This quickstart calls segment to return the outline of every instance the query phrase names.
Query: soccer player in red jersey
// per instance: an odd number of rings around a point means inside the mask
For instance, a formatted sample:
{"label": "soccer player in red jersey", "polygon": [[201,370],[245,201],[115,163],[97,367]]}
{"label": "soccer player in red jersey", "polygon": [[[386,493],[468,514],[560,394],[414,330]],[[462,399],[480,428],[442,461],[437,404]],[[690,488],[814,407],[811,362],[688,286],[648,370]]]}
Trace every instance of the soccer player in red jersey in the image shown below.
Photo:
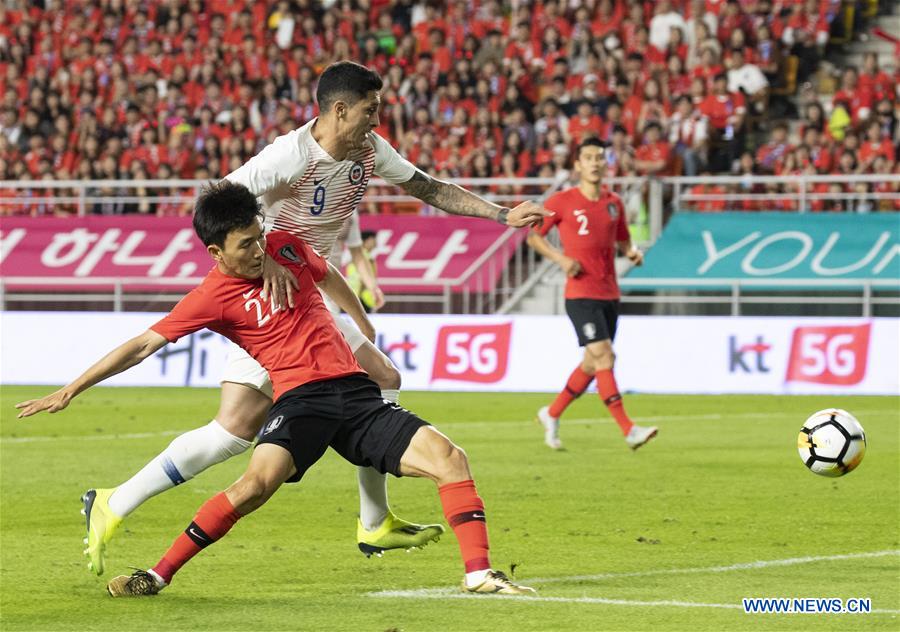
{"label": "soccer player in red jersey", "polygon": [[[113,597],[154,595],[170,583],[176,572],[200,551],[225,535],[236,521],[262,506],[284,482],[297,482],[330,446],[349,462],[399,476],[427,477],[436,482],[446,519],[457,536],[465,566],[464,590],[470,592],[527,595],[535,590],[514,584],[502,573],[491,569],[484,505],[477,493],[465,453],[444,435],[412,413],[382,398],[378,385],[365,375],[316,288],[320,287],[353,317],[365,322],[362,306],[339,272],[299,238],[279,230],[264,236],[258,201],[245,186],[225,181],[205,188],[195,205],[194,228],[216,263],[202,283],[183,298],[169,314],[145,332],[112,351],[66,387],[41,399],[18,403],[21,418],[45,410],[55,412],[66,407],[73,398],[91,386],[142,361],[169,342],[204,328],[221,333],[242,347],[267,370],[273,384],[273,403],[246,472],[232,485],[203,504],[192,521],[153,568],[112,579],[106,588]],[[264,260],[270,256],[291,272],[298,282],[295,310],[282,309],[259,301]]]}
{"label": "soccer player in red jersey", "polygon": [[[625,218],[624,206],[620,197],[602,185],[602,175],[605,168],[604,147],[597,138],[584,140],[578,147],[574,167],[580,179],[578,186],[558,192],[546,201],[545,208],[556,213],[545,219],[542,225],[529,235],[528,243],[541,255],[557,263],[567,276],[565,294],[567,314],[574,325],[579,345],[585,348],[584,357],[552,404],[539,409],[538,418],[545,429],[545,441],[552,449],[560,449],[562,444],[559,438],[559,419],[570,403],[584,392],[596,377],[599,394],[620,428],[628,445],[633,449],[640,447],[656,435],[658,428],[637,426],[626,413],[613,372],[615,357],[612,344],[616,331],[620,294],[615,271],[616,247],[636,265],[642,265],[643,253],[632,245]],[[553,227],[558,228],[563,248],[562,253],[544,238]]]}
{"label": "soccer player in red jersey", "polygon": [[[383,82],[379,74],[354,62],[342,61],[328,66],[317,79],[316,98],[321,112],[316,118],[279,137],[225,179],[245,186],[264,203],[266,229],[287,231],[303,240],[321,256],[330,256],[344,224],[352,222],[371,177],[377,176],[402,187],[407,193],[449,213],[492,219],[509,226],[524,227],[539,221],[548,213],[529,200],[512,209],[503,208],[452,183],[439,180],[417,169],[374,131],[380,127],[379,112]],[[231,346],[224,369],[219,410],[211,421],[180,435],[132,477],[113,488],[90,488],[83,497],[87,528],[89,568],[98,575],[104,572],[106,546],[123,520],[147,499],[185,482],[210,467],[247,450],[258,433],[272,402],[272,383],[265,369],[237,345]],[[360,502],[356,533],[359,550],[368,556],[392,549],[422,547],[444,532],[442,526],[414,524],[396,516],[389,507],[385,475],[368,466],[356,468]],[[339,317],[339,309],[332,306],[335,320],[363,369],[381,387],[384,398],[397,403],[402,375],[387,356],[354,324]],[[258,300],[294,308],[290,288],[296,283],[290,272],[267,257],[263,274],[263,290]],[[357,228],[354,239],[352,225],[347,244],[364,274],[368,270]]]}

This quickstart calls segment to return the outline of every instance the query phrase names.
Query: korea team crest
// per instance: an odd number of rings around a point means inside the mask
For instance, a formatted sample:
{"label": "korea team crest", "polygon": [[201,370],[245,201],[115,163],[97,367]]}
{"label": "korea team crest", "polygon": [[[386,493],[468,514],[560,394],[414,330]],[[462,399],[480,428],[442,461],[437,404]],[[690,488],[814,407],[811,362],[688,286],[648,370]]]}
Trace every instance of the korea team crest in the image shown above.
{"label": "korea team crest", "polygon": [[609,203],[607,208],[609,215],[613,220],[617,219],[619,210],[617,205],[614,203]]}
{"label": "korea team crest", "polygon": [[279,249],[278,254],[283,258],[294,263],[298,263],[301,261],[300,257],[297,253],[292,245],[285,245]]}
{"label": "korea team crest", "polygon": [[361,184],[364,178],[365,174],[365,168],[362,162],[356,161],[350,169],[349,174],[349,180],[352,185],[357,185]]}

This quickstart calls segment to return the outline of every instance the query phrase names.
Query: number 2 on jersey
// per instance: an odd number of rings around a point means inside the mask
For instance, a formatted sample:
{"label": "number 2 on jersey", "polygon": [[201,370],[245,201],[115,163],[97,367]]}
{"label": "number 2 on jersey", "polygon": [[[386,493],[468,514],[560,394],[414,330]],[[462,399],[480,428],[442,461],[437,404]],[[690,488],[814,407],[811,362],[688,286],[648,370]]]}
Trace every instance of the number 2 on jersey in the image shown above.
{"label": "number 2 on jersey", "polygon": [[250,312],[251,310],[255,310],[258,326],[261,327],[267,323],[275,313],[277,313],[282,308],[271,308],[270,313],[266,314],[264,306],[259,299],[250,297],[257,291],[255,289],[243,294],[243,298],[247,299],[244,305],[245,311]]}
{"label": "number 2 on jersey", "polygon": [[588,217],[583,214],[578,213],[574,216],[580,225],[577,234],[580,235],[589,235],[588,224]]}
{"label": "number 2 on jersey", "polygon": [[326,191],[324,186],[320,185],[315,188],[313,198],[313,206],[310,206],[310,213],[315,216],[319,215],[323,212],[325,203]]}

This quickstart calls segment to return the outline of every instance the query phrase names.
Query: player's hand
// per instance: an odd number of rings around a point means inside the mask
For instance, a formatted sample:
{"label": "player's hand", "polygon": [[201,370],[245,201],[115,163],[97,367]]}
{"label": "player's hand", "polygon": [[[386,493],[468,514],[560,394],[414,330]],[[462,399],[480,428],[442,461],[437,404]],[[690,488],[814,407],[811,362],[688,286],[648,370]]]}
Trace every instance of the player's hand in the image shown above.
{"label": "player's hand", "polygon": [[626,257],[630,260],[632,264],[636,266],[640,266],[643,264],[644,256],[643,252],[641,250],[632,247],[626,253]]}
{"label": "player's hand", "polygon": [[264,283],[261,294],[262,300],[270,299],[270,304],[276,310],[287,304],[289,309],[294,309],[294,292],[299,290],[299,285],[296,277],[284,267],[279,264],[270,256],[265,256],[262,276]]}
{"label": "player's hand", "polygon": [[73,397],[72,393],[63,388],[53,393],[40,399],[24,401],[14,406],[21,411],[16,418],[21,418],[28,417],[45,410],[54,413],[66,408]]}
{"label": "player's hand", "polygon": [[385,296],[382,290],[376,285],[372,292],[374,300],[374,304],[373,306],[374,310],[379,310],[384,306],[386,301]]}
{"label": "player's hand", "polygon": [[511,227],[518,228],[533,226],[538,226],[542,223],[544,218],[552,215],[552,213],[536,203],[530,201],[526,201],[511,209],[507,216],[507,225]]}
{"label": "player's hand", "polygon": [[567,256],[563,256],[559,264],[561,268],[568,278],[572,278],[576,277],[583,271],[580,262],[576,259]]}

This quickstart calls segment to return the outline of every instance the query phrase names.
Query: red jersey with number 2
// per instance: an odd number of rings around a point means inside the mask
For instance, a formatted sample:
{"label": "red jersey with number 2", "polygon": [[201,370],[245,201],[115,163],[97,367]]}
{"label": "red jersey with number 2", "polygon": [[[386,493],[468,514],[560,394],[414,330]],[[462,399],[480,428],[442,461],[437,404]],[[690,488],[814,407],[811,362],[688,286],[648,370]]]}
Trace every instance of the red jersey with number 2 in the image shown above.
{"label": "red jersey with number 2", "polygon": [[327,263],[303,241],[286,232],[274,231],[267,235],[266,253],[297,277],[300,288],[295,294],[295,308],[273,310],[269,302],[259,297],[263,284],[262,278],[251,280],[225,275],[215,266],[200,284],[183,298],[170,313],[150,328],[171,342],[204,328],[220,333],[241,346],[268,371],[276,400],[285,392],[302,384],[364,373],[326,307],[316,284],[327,274]]}
{"label": "red jersey with number 2", "polygon": [[603,186],[599,199],[595,201],[587,199],[576,186],[554,194],[544,204],[545,208],[554,212],[553,216],[545,217],[542,225],[536,229],[541,235],[545,235],[555,226],[559,229],[564,254],[580,263],[582,270],[577,277],[567,279],[565,290],[565,299],[585,298],[607,300],[614,300],[620,297],[615,268],[616,242],[630,239],[625,217],[624,206],[620,197]]}

